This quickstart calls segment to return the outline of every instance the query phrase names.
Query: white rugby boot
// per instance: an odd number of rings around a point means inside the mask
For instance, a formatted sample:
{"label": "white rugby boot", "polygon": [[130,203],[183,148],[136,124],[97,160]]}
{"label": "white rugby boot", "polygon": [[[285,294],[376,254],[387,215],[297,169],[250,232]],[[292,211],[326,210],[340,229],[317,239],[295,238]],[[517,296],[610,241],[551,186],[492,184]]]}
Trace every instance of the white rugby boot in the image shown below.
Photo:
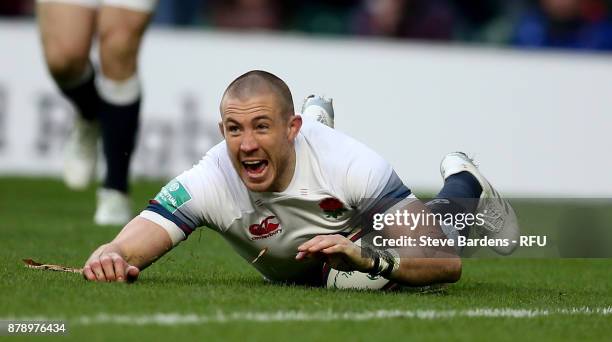
{"label": "white rugby boot", "polygon": [[333,99],[329,99],[321,96],[312,94],[306,97],[303,103],[301,111],[301,115],[304,117],[309,117],[315,119],[315,120],[324,124],[331,128],[334,128],[334,118]]}
{"label": "white rugby boot", "polygon": [[117,190],[112,189],[100,188],[97,193],[97,206],[94,219],[95,224],[104,226],[107,225],[125,225],[133,218],[131,208],[129,196]]}
{"label": "white rugby boot", "polygon": [[96,121],[90,121],[86,120],[79,115],[76,115],[73,129],[66,143],[65,150],[65,160],[63,176],[64,181],[68,188],[75,190],[82,190],[87,187],[95,176],[98,147],[98,140],[100,133],[99,123]]}
{"label": "white rugby boot", "polygon": [[507,239],[509,246],[493,246],[490,248],[497,253],[503,255],[508,255],[512,253],[518,245],[520,231],[516,215],[509,202],[505,199],[495,190],[491,184],[480,172],[472,160],[465,154],[461,152],[454,152],[445,156],[442,161],[440,167],[440,171],[444,181],[450,176],[464,171],[468,172],[477,179],[482,188],[482,191],[476,211],[476,214],[481,214],[484,221],[484,225],[474,225],[474,227],[480,235],[495,239]]}

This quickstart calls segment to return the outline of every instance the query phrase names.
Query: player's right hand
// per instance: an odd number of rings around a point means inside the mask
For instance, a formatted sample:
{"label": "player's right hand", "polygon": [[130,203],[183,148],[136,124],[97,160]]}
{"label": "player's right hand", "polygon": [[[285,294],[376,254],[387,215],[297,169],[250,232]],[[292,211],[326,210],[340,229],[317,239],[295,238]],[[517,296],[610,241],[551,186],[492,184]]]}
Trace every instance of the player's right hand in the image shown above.
{"label": "player's right hand", "polygon": [[83,274],[84,278],[90,281],[117,282],[132,282],[137,279],[140,271],[137,267],[129,264],[117,251],[113,251],[109,246],[102,246],[92,254],[84,266],[82,274]]}

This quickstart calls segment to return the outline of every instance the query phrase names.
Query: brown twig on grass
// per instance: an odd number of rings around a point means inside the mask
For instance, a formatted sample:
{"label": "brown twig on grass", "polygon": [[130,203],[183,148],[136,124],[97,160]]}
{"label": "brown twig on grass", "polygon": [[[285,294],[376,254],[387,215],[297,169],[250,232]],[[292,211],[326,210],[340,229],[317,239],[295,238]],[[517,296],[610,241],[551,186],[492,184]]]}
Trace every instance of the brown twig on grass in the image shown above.
{"label": "brown twig on grass", "polygon": [[26,265],[26,267],[36,269],[56,271],[74,273],[82,274],[82,269],[73,268],[65,266],[60,265],[48,264],[43,264],[35,261],[31,259],[22,259],[22,260]]}

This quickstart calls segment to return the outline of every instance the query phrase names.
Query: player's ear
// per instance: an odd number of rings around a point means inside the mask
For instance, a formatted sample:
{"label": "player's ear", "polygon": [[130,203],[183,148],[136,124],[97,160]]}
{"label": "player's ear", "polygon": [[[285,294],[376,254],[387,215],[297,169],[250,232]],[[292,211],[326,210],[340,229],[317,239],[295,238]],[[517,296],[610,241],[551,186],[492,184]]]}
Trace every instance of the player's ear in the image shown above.
{"label": "player's ear", "polygon": [[301,128],[302,124],[302,117],[299,115],[295,114],[290,117],[289,122],[289,128],[288,126],[289,132],[289,140],[293,141],[299,132]]}
{"label": "player's ear", "polygon": [[219,121],[218,126],[221,134],[223,138],[225,138],[223,125],[222,121]]}

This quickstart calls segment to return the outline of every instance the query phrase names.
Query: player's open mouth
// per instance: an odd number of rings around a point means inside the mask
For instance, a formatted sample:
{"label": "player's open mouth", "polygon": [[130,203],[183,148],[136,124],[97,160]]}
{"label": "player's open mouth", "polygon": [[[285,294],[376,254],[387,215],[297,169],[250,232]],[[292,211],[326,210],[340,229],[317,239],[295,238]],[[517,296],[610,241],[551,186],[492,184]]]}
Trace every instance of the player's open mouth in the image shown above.
{"label": "player's open mouth", "polygon": [[250,177],[254,178],[263,175],[263,174],[267,168],[268,164],[268,160],[251,160],[249,161],[242,161],[242,164],[248,175]]}

